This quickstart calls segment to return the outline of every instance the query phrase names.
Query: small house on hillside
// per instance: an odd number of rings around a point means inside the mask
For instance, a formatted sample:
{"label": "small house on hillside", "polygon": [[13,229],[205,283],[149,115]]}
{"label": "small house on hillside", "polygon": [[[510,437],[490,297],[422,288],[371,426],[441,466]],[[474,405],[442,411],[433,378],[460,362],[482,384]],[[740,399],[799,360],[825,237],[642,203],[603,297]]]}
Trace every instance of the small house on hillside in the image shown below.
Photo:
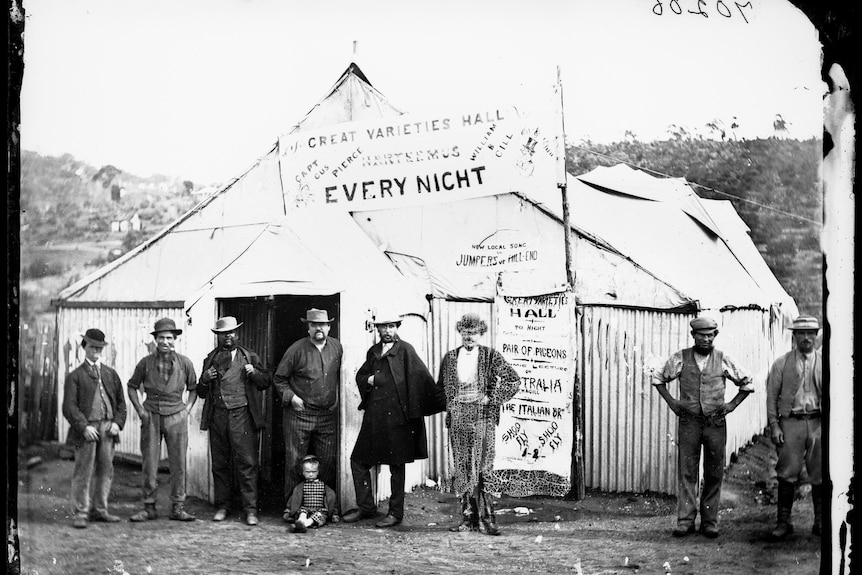
{"label": "small house on hillside", "polygon": [[111,231],[115,233],[125,233],[129,231],[140,231],[142,226],[140,217],[137,211],[130,214],[126,214],[119,216],[111,221]]}
{"label": "small house on hillside", "polygon": [[[239,335],[273,369],[289,344],[307,335],[300,319],[308,307],[326,308],[336,320],[330,333],[344,344],[340,414],[339,494],[345,511],[355,502],[348,458],[361,421],[354,377],[376,335],[371,324],[377,308],[397,306],[406,318],[399,333],[421,353],[434,374],[444,352],[458,345],[454,322],[467,310],[488,318],[487,344],[501,348],[504,324],[521,312],[505,305],[538,295],[570,303],[571,321],[564,321],[560,352],[576,366],[559,385],[568,406],[553,416],[576,442],[567,453],[536,448],[529,467],[501,476],[501,490],[517,495],[548,492],[542,484],[567,485],[565,477],[573,451],[582,452],[585,486],[609,490],[674,492],[676,467],[673,417],[649,384],[650,370],[666,355],[689,344],[688,321],[702,312],[714,315],[721,327],[719,345],[740,358],[755,373],[757,393],[730,416],[728,452],[737,450],[765,427],[765,376],[772,359],[787,348],[786,322],[795,314],[795,304],[776,281],[751,242],[745,226],[728,202],[702,201],[682,179],[658,179],[622,165],[568,178],[568,228],[557,186],[504,189],[487,195],[434,203],[338,211],[296,207],[285,187],[281,140],[240,176],[203,200],[153,238],[61,292],[56,300],[60,363],[58,387],[81,360],[80,333],[96,325],[108,335],[107,359],[126,380],[152,340],[149,334],[156,319],[171,316],[184,331],[177,348],[199,365],[216,340],[209,329],[220,315],[234,315],[245,323]],[[355,149],[343,155],[331,133],[343,122],[379,123],[396,134],[391,121],[401,115],[352,63],[319,103],[290,132],[329,146],[319,154],[336,153],[345,167],[361,155]],[[261,492],[264,505],[280,506],[284,460],[279,398],[273,393],[266,398],[267,429],[261,440]],[[409,465],[408,480],[416,486],[429,477],[445,484],[449,474],[448,437],[440,415],[428,419],[430,459]],[[212,491],[206,435],[198,430],[199,406],[190,423],[188,493],[210,499]],[[132,412],[117,449],[129,453],[139,453],[138,417]],[[525,378],[521,390],[540,400],[544,384]],[[467,171],[439,180],[439,189],[466,183]],[[575,284],[568,286],[566,248],[568,238]],[[314,165],[296,169],[314,179]],[[378,495],[385,496],[388,482],[379,481]],[[537,349],[550,350],[538,334]],[[59,420],[61,441],[68,426]]]}

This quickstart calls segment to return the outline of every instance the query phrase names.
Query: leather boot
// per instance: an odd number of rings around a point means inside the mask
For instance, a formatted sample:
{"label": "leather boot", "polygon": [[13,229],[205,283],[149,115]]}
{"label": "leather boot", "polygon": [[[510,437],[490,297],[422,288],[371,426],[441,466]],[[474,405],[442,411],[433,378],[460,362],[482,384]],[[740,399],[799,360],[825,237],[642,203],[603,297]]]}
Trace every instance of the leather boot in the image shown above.
{"label": "leather boot", "polygon": [[461,495],[460,508],[460,522],[448,529],[453,532],[466,531],[473,531],[478,529],[478,521],[476,500],[467,493]]}
{"label": "leather boot", "polygon": [[174,503],[172,506],[172,510],[169,518],[172,520],[181,521],[195,521],[196,517],[185,511],[183,503]]}
{"label": "leather boot", "polygon": [[786,539],[793,531],[793,527],[791,522],[792,508],[795,495],[795,484],[790,482],[784,481],[779,479],[778,486],[777,517],[777,524],[775,529],[770,533],[769,538],[772,541],[780,541]]}
{"label": "leather boot", "polygon": [[811,491],[814,514],[814,523],[811,530],[812,534],[819,536],[821,535],[822,527],[822,485],[811,485]]}
{"label": "leather boot", "polygon": [[135,522],[142,522],[157,519],[157,514],[155,504],[145,504],[145,508],[130,517],[130,521]]}
{"label": "leather boot", "polygon": [[479,497],[479,508],[480,512],[479,525],[479,532],[488,535],[497,536],[501,534],[496,525],[494,506],[490,497],[486,492],[482,492]]}

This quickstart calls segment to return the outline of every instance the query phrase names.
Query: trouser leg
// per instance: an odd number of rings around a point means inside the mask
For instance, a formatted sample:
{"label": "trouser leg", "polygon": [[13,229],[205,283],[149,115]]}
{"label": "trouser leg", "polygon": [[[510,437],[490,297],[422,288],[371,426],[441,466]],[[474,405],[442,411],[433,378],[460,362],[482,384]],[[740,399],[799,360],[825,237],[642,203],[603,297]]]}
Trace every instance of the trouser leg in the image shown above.
{"label": "trouser leg", "polygon": [[310,451],[314,453],[320,461],[320,480],[336,491],[337,463],[338,446],[336,428],[336,417],[334,413],[323,412],[319,415],[315,430],[312,434]]}
{"label": "trouser leg", "polygon": [[717,422],[710,422],[705,426],[703,437],[704,459],[704,484],[701,496],[700,510],[701,514],[701,527],[707,526],[717,527],[721,492],[724,472],[726,443],[726,427],[724,417]]}
{"label": "trouser leg", "polygon": [[239,488],[245,512],[257,510],[257,487],[259,468],[257,444],[257,437],[250,411],[244,407],[230,410],[230,426],[229,430],[231,442],[231,448],[234,458]]}
{"label": "trouser leg", "polygon": [[184,409],[179,412],[162,418],[163,431],[167,447],[170,471],[171,501],[175,504],[183,504],[186,498],[186,455],[188,444],[188,418],[187,413]]}
{"label": "trouser leg", "polygon": [[108,515],[108,500],[114,474],[113,459],[115,446],[114,437],[109,434],[111,422],[105,421],[100,424],[99,429],[100,438],[96,442],[96,451],[92,507],[99,514],[103,516]]}
{"label": "trouser leg", "polygon": [[97,442],[85,441],[81,446],[77,446],[75,450],[75,458],[72,479],[71,494],[74,514],[84,516],[88,514],[90,507],[90,488],[97,448],[96,446]]}
{"label": "trouser leg", "polygon": [[699,475],[701,444],[701,438],[703,430],[703,422],[698,418],[684,414],[679,417],[677,442],[678,446],[678,491],[677,496],[678,502],[677,519],[678,527],[686,529],[693,525],[697,515],[697,491],[699,480]]}
{"label": "trouser leg", "polygon": [[404,514],[405,490],[406,472],[406,464],[389,464],[391,477],[390,481],[391,489],[391,494],[389,500],[389,509],[388,514],[402,521]]}
{"label": "trouser leg", "polygon": [[374,467],[351,459],[351,468],[355,491],[357,506],[359,510],[367,514],[371,514],[375,512],[377,507],[373,493],[370,469]]}
{"label": "trouser leg", "polygon": [[294,488],[302,481],[300,461],[308,452],[311,435],[314,428],[313,422],[303,412],[299,412],[287,406],[283,411],[283,431],[285,450],[284,475],[284,499],[286,507]]}
{"label": "trouser leg", "polygon": [[814,521],[812,527],[812,533],[819,536],[822,532],[822,485],[812,485],[812,489],[811,491],[814,515]]}
{"label": "trouser leg", "polygon": [[141,434],[142,472],[143,477],[142,498],[145,506],[155,506],[158,483],[157,473],[161,447],[161,416],[154,412],[149,412],[149,418],[147,424],[142,423]]}
{"label": "trouser leg", "polygon": [[215,408],[212,413],[209,430],[209,440],[211,456],[211,463],[214,488],[214,504],[217,509],[229,507],[231,491],[231,465],[230,442],[228,434],[228,410]]}

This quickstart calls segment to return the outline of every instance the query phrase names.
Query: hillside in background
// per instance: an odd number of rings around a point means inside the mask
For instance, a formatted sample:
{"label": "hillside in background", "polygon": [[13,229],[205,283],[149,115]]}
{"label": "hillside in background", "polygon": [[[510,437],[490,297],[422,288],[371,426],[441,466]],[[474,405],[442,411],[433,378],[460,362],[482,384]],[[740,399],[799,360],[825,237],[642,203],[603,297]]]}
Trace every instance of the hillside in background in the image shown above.
{"label": "hillside in background", "polygon": [[750,235],[764,259],[787,292],[795,299],[801,312],[822,318],[823,263],[820,245],[823,211],[820,172],[822,141],[818,139],[798,140],[779,138],[748,140],[713,140],[691,135],[680,129],[664,141],[642,142],[632,139],[607,145],[583,142],[567,147],[567,167],[570,173],[577,175],[588,172],[598,166],[610,166],[623,162],[635,167],[685,179],[693,184],[698,196],[709,199],[730,200],[750,230]]}
{"label": "hillside in background", "polygon": [[49,301],[65,287],[131,249],[156,233],[196,204],[202,197],[193,182],[164,176],[140,177],[126,172],[112,165],[94,167],[67,154],[60,157],[42,156],[34,152],[22,151],[20,239],[21,251],[21,319],[26,322],[50,312]]}

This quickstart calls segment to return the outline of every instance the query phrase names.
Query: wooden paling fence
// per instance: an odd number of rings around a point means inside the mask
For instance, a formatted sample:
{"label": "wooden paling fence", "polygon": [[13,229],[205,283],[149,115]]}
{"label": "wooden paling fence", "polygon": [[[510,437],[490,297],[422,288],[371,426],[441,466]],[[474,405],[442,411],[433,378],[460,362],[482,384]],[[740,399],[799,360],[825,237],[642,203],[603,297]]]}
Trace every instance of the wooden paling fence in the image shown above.
{"label": "wooden paling fence", "polygon": [[57,440],[57,407],[55,335],[55,325],[45,323],[22,324],[20,331],[19,348],[19,379],[17,388],[18,430],[18,442],[20,446],[31,445],[39,441],[50,441]]}

